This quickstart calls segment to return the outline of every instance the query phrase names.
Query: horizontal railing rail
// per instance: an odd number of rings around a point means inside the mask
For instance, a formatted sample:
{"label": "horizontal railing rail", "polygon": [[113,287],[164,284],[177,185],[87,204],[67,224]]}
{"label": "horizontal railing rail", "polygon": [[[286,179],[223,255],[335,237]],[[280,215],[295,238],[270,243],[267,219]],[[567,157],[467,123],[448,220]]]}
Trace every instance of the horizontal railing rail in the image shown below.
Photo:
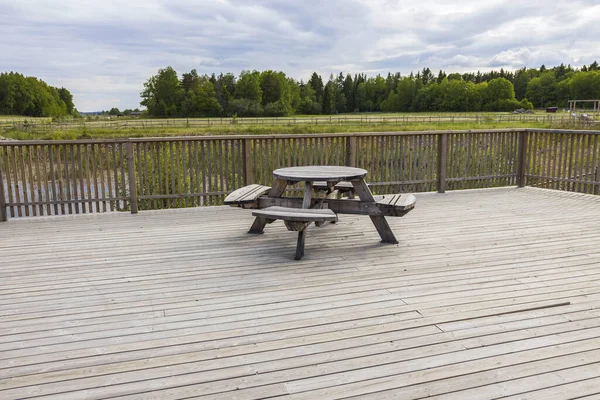
{"label": "horizontal railing rail", "polygon": [[488,130],[388,132],[366,132],[339,134],[201,136],[68,141],[0,141],[0,222],[15,217],[75,214],[156,209],[213,205],[220,205],[227,194],[239,187],[252,183],[271,184],[273,170],[284,166],[305,165],[344,165],[360,167],[369,171],[367,178],[375,193],[439,191],[506,186],[531,186],[584,193],[600,194],[600,131],[532,129],[488,129]]}

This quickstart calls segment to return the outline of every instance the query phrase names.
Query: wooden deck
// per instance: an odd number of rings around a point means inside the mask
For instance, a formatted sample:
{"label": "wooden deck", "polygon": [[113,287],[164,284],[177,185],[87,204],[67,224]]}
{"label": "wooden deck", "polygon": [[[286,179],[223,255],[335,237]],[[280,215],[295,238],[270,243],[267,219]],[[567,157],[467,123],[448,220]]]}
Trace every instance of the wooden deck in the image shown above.
{"label": "wooden deck", "polygon": [[417,208],[403,218],[388,218],[400,245],[380,244],[378,234],[367,217],[341,215],[338,224],[309,229],[304,260],[293,261],[296,235],[279,223],[268,226],[264,235],[246,234],[253,219],[250,211],[225,207],[82,216],[15,219],[0,224],[0,399],[50,398],[55,399],[249,399],[286,397],[292,399],[415,399],[419,398],[490,399],[506,396],[511,399],[600,399],[600,197],[524,187],[417,195]]}

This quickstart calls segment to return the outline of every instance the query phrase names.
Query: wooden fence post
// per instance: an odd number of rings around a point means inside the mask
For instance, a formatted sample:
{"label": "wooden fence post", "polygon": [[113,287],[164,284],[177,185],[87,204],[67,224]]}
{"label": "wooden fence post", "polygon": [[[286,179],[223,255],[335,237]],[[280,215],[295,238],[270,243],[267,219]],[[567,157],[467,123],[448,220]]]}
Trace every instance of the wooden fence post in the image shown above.
{"label": "wooden fence post", "polygon": [[128,168],[128,183],[130,198],[130,206],[132,214],[138,214],[138,207],[137,188],[135,170],[133,144],[132,142],[126,142],[126,153]]}
{"label": "wooden fence post", "polygon": [[438,165],[437,172],[438,178],[437,183],[438,193],[445,193],[446,187],[447,166],[448,154],[448,134],[444,133],[438,135]]}
{"label": "wooden fence post", "polygon": [[596,183],[594,191],[595,196],[600,194],[600,161],[599,159],[599,164],[596,169],[596,175],[595,179]]}
{"label": "wooden fence post", "polygon": [[244,185],[248,185],[252,184],[253,180],[252,159],[251,147],[252,143],[251,144],[252,139],[243,139],[243,157],[244,179]]}
{"label": "wooden fence post", "polygon": [[518,150],[517,173],[517,183],[518,187],[525,187],[525,169],[527,145],[526,146],[528,133],[527,131],[520,131],[519,134]]}
{"label": "wooden fence post", "polygon": [[6,200],[4,186],[4,181],[2,168],[2,164],[0,162],[0,222],[5,222],[9,219],[8,218],[6,207]]}
{"label": "wooden fence post", "polygon": [[357,166],[356,165],[356,144],[357,138],[354,136],[347,136],[346,139],[346,166],[353,167]]}

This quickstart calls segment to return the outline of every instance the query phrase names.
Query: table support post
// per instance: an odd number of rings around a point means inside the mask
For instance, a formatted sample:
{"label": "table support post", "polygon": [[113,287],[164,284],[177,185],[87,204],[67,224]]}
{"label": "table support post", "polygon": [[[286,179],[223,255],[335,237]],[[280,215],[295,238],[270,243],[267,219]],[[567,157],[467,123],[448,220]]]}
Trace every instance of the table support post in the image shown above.
{"label": "table support post", "polygon": [[[296,249],[295,259],[300,260],[304,256],[304,252],[306,232],[307,228],[306,228],[298,232],[297,244]],[[313,188],[313,183],[310,181],[306,181],[305,184],[303,201],[302,206],[303,209],[307,209],[310,208],[311,204]]]}
{"label": "table support post", "polygon": [[[381,238],[383,243],[399,244],[393,233],[385,217],[381,216],[369,216],[372,222],[376,228]],[[369,188],[364,179],[352,181],[355,190],[361,201],[376,202]]]}
{"label": "table support post", "polygon": [[305,184],[303,201],[302,206],[302,208],[306,209],[310,208],[311,204],[313,188],[313,183],[310,181],[306,181]]}

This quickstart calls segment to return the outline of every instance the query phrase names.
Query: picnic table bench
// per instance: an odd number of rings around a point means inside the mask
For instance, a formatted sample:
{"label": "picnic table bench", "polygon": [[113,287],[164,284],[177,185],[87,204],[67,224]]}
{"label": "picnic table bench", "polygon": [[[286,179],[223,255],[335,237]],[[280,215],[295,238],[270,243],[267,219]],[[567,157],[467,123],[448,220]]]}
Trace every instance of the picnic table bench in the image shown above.
{"label": "picnic table bench", "polygon": [[[364,169],[349,167],[321,166],[278,168],[273,172],[275,181],[272,187],[255,184],[241,188],[231,193],[225,200],[225,204],[238,207],[256,209],[252,213],[256,218],[249,231],[251,233],[262,233],[266,225],[277,220],[283,220],[288,230],[297,231],[298,235],[295,259],[303,258],[306,229],[313,221],[317,226],[327,222],[336,222],[338,213],[369,215],[383,242],[388,243],[398,243],[384,216],[403,216],[415,207],[416,199],[413,194],[404,194],[373,196],[364,178],[368,172]],[[282,197],[289,185],[293,185],[298,182],[304,182],[304,194],[302,198]],[[325,197],[319,198],[312,197],[315,189],[327,191]],[[349,198],[341,198],[341,194],[347,194]]]}

